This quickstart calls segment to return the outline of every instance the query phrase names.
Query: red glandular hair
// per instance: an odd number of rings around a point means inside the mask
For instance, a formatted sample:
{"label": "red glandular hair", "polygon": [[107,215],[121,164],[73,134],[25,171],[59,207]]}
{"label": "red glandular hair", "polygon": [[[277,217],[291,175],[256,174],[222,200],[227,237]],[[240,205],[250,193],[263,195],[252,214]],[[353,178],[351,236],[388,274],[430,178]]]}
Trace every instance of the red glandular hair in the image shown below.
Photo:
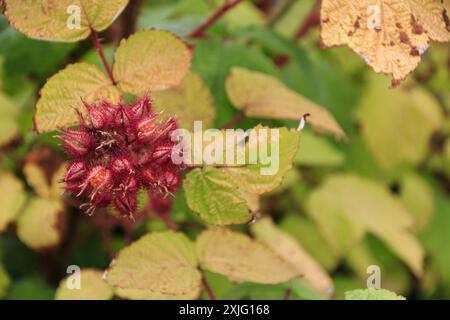
{"label": "red glandular hair", "polygon": [[137,191],[144,189],[152,196],[162,198],[175,192],[180,184],[180,174],[184,169],[184,165],[175,165],[171,160],[171,156],[175,143],[171,141],[171,133],[178,128],[174,117],[161,122],[158,114],[152,111],[151,101],[149,97],[145,96],[131,105],[115,104],[105,101],[94,104],[84,104],[87,110],[88,122],[79,111],[79,124],[78,128],[61,129],[61,134],[57,136],[62,142],[62,148],[71,160],[64,179],[67,190],[78,197],[82,197],[87,200],[81,207],[89,214],[93,214],[96,208],[112,205],[120,212],[131,217],[137,212]]}

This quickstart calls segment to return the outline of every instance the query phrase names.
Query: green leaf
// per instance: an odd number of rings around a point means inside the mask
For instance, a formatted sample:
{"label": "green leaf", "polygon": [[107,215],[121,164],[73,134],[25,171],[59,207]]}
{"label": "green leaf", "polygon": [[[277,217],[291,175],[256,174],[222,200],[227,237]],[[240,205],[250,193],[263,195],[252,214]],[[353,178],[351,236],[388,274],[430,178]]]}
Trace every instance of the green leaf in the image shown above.
{"label": "green leaf", "polygon": [[54,297],[54,289],[49,286],[42,278],[35,276],[30,276],[13,283],[9,291],[8,298],[10,300],[52,300]]}
{"label": "green leaf", "polygon": [[202,219],[209,224],[218,225],[243,224],[250,222],[253,218],[247,206],[246,201],[236,186],[229,178],[225,170],[207,167],[202,169],[197,168],[188,173],[183,183],[183,187],[185,191],[188,205],[194,211],[198,213]]}
{"label": "green leaf", "polygon": [[302,131],[301,136],[301,143],[294,161],[296,165],[319,167],[337,167],[342,166],[345,162],[345,155],[340,150],[336,148],[323,137],[320,137],[307,131]]}
{"label": "green leaf", "polygon": [[227,276],[233,281],[246,281],[264,284],[276,284],[285,282],[299,276],[299,272],[287,261],[266,246],[259,242],[252,239],[244,234],[229,230],[220,228],[205,230],[197,239],[196,245],[197,253],[201,267],[212,272],[222,274]]}
{"label": "green leaf", "polygon": [[385,169],[393,169],[400,165],[416,166],[427,156],[431,135],[441,127],[443,117],[437,100],[426,91],[416,85],[410,89],[404,87],[389,91],[387,82],[377,76],[371,76],[369,85],[362,100],[357,114],[362,128],[362,136],[376,161]]}
{"label": "green leaf", "polygon": [[66,214],[64,206],[59,200],[40,198],[33,198],[27,205],[23,212],[18,219],[17,224],[17,234],[20,240],[33,249],[37,251],[46,251],[51,250],[58,246],[61,243],[65,229],[66,218]]}
{"label": "green leaf", "polygon": [[216,113],[214,102],[212,95],[200,76],[191,71],[177,87],[162,91],[157,91],[152,93],[153,106],[156,111],[161,112],[163,117],[175,116],[180,127],[188,130],[193,131],[194,127],[194,121],[202,121],[203,128],[209,128],[213,126]]}
{"label": "green leaf", "polygon": [[4,172],[0,172],[0,233],[6,229],[10,222],[14,221],[19,212],[26,200],[26,195],[24,187],[21,181],[17,179],[14,175]]}
{"label": "green leaf", "polygon": [[323,184],[311,194],[308,200],[308,212],[318,224],[321,231],[333,248],[336,254],[342,255],[353,246],[361,240],[366,232],[371,232],[387,244],[411,269],[417,275],[421,275],[423,271],[423,265],[424,251],[417,239],[410,233],[413,223],[412,217],[399,200],[391,195],[383,186],[374,182],[352,174],[339,174],[329,176]]}
{"label": "green leaf", "polygon": [[19,111],[16,105],[7,96],[0,92],[0,147],[5,144],[11,141],[19,132],[19,128],[17,120],[18,120]]}
{"label": "green leaf", "polygon": [[[55,298],[57,300],[111,300],[114,294],[112,289],[102,278],[103,272],[93,269],[82,269],[80,273],[71,275],[61,281],[57,290]],[[80,277],[80,289],[74,288],[70,289],[68,285],[71,280],[74,276]]]}
{"label": "green leaf", "polygon": [[383,289],[378,289],[368,288],[370,289],[359,290],[347,291],[345,294],[345,299],[348,300],[407,300],[403,297],[398,295],[393,292]]}
{"label": "green leaf", "polygon": [[4,298],[6,296],[7,292],[8,289],[11,283],[11,281],[6,271],[0,263],[0,299]]}
{"label": "green leaf", "polygon": [[[128,4],[128,0],[113,0],[106,2],[98,0],[49,0],[45,1],[33,0],[5,0],[6,8],[6,15],[11,23],[16,29],[30,37],[39,39],[70,42],[85,39],[91,34],[91,28],[97,31],[101,31],[105,29],[109,26]],[[76,17],[79,13],[80,23],[79,27],[74,25],[72,17]]]}
{"label": "green leaf", "polygon": [[175,298],[194,299],[200,294],[201,284],[201,275],[197,268],[197,260],[194,247],[190,240],[183,234],[166,231],[146,235],[121,251],[118,256],[112,263],[106,275],[106,279],[117,291],[118,295],[131,299],[157,299]]}
{"label": "green leaf", "polygon": [[185,42],[170,32],[159,30],[146,30],[137,32],[125,40],[121,41],[120,45],[115,54],[115,62],[113,68],[113,74],[119,88],[123,91],[137,95],[141,95],[152,90],[163,90],[180,84],[184,77],[188,74],[190,67],[192,55],[191,51]]}
{"label": "green leaf", "polygon": [[306,114],[310,114],[308,120],[316,131],[323,133],[334,134],[339,140],[347,137],[332,115],[324,108],[312,102],[287,88],[283,83],[276,78],[262,73],[250,71],[243,68],[233,68],[226,82],[226,89],[229,97],[235,107],[244,111],[247,116],[261,118],[293,120],[299,121]]}
{"label": "green leaf", "polygon": [[332,280],[325,270],[309,255],[295,239],[280,229],[268,218],[265,218],[258,221],[251,226],[251,231],[255,238],[266,245],[288,262],[301,274],[301,280],[320,293],[325,297],[330,297],[334,290]]}
{"label": "green leaf", "polygon": [[75,111],[77,109],[82,112],[86,112],[82,100],[91,103],[100,100],[106,99],[113,102],[118,102],[120,97],[120,93],[107,76],[97,67],[93,65],[85,63],[78,63],[70,65],[49,79],[40,92],[40,98],[37,103],[36,107],[35,124],[39,132],[45,132],[55,130],[61,127],[67,127],[77,124],[78,117]]}

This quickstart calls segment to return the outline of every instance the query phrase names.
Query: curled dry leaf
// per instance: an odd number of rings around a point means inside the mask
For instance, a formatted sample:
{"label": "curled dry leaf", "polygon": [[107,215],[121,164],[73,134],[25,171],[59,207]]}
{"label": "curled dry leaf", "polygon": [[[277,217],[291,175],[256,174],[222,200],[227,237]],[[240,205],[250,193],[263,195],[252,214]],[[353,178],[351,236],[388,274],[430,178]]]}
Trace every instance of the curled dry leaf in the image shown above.
{"label": "curled dry leaf", "polygon": [[293,237],[280,229],[268,218],[264,218],[251,226],[251,230],[255,237],[279,254],[300,272],[302,280],[320,293],[326,297],[330,297],[334,290],[332,280],[325,270],[309,255]]}
{"label": "curled dry leaf", "polygon": [[[114,294],[113,289],[102,279],[103,275],[103,272],[95,269],[84,269],[78,274],[72,274],[62,280],[61,281],[57,290],[55,298],[57,300],[110,300]],[[79,289],[72,288],[68,285],[76,285],[77,280],[73,277],[79,277]]]}
{"label": "curled dry leaf", "polygon": [[316,104],[286,87],[281,81],[274,77],[258,72],[247,70],[243,68],[233,68],[226,81],[226,90],[229,98],[235,107],[244,111],[247,116],[252,117],[274,119],[280,119],[300,121],[304,115],[309,114],[308,121],[317,132],[332,134],[339,139],[345,139],[346,136],[342,129],[336,121],[331,113],[324,108]]}
{"label": "curled dry leaf", "polygon": [[264,244],[258,241],[254,240],[242,233],[220,228],[205,230],[197,239],[196,246],[198,256],[201,267],[209,271],[225,275],[234,281],[246,281],[264,284],[276,284],[285,282],[299,276],[300,272],[286,260]]}
{"label": "curled dry leaf", "polygon": [[377,72],[391,75],[393,79],[393,85],[397,84],[416,68],[421,59],[421,55],[425,52],[432,41],[445,42],[450,41],[450,20],[448,15],[450,11],[450,0],[362,0],[358,1],[348,0],[323,0],[321,10],[321,21],[322,25],[321,34],[322,44],[327,47],[347,45],[358,54]]}
{"label": "curled dry leaf", "polygon": [[101,31],[107,28],[116,18],[128,4],[128,0],[111,0],[107,1],[95,0],[5,0],[6,8],[5,13],[11,24],[19,31],[32,38],[47,40],[72,42],[87,38],[90,34],[92,29],[96,31]]}

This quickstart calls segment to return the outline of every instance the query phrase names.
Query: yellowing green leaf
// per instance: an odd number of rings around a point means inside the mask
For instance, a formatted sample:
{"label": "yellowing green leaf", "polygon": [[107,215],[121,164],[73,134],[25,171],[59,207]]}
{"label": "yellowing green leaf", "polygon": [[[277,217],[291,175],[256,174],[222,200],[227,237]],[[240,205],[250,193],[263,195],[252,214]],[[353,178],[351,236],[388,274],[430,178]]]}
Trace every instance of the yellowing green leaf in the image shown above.
{"label": "yellowing green leaf", "polygon": [[183,80],[178,86],[162,91],[157,91],[152,93],[153,105],[156,111],[163,112],[161,116],[176,116],[179,126],[188,130],[193,131],[194,127],[194,121],[202,121],[203,128],[207,128],[212,127],[216,115],[214,100],[208,88],[205,84],[200,76],[191,72]]}
{"label": "yellowing green leaf", "polygon": [[[102,271],[91,269],[82,269],[80,273],[70,275],[62,280],[61,281],[57,290],[55,300],[110,300],[114,294],[112,288],[102,279],[103,273]],[[80,288],[75,288],[71,287],[75,281],[74,277],[80,277]]]}
{"label": "yellowing green leaf", "polygon": [[237,187],[229,178],[224,170],[207,167],[202,169],[195,169],[188,173],[184,181],[183,186],[188,204],[191,209],[199,214],[201,218],[210,224],[217,225],[244,224],[250,222],[253,218],[247,206],[247,202],[239,191]]}
{"label": "yellowing green leaf", "polygon": [[0,146],[1,146],[7,143],[17,135],[19,131],[19,128],[17,122],[17,118],[19,111],[12,101],[5,95],[0,92]]}
{"label": "yellowing green leaf", "polygon": [[47,40],[66,41],[70,42],[85,39],[91,34],[91,28],[97,31],[101,31],[105,29],[109,26],[128,4],[128,0],[112,0],[108,1],[94,0],[5,0],[6,8],[6,14],[10,22],[16,29],[30,37]]}
{"label": "yellowing green leaf", "polygon": [[[299,143],[299,133],[294,130],[290,130],[286,128],[279,128],[271,129],[259,126],[255,128],[254,132],[258,134],[258,139],[250,139],[246,147],[247,154],[252,153],[257,155],[257,164],[247,164],[244,166],[230,166],[225,169],[229,175],[241,189],[256,194],[260,194],[268,192],[274,189],[280,185],[286,172],[292,168],[293,160],[297,152]],[[261,154],[261,145],[266,138],[267,140],[267,154]]]}
{"label": "yellowing green leaf", "polygon": [[406,300],[405,298],[390,291],[383,289],[376,289],[370,288],[368,289],[348,291],[345,294],[345,299],[348,300]]}
{"label": "yellowing green leaf", "polygon": [[13,175],[9,173],[4,172],[0,172],[0,232],[4,231],[11,221],[15,220],[15,219],[26,200],[26,194],[22,182]]}
{"label": "yellowing green leaf", "polygon": [[301,141],[300,146],[294,161],[296,165],[311,166],[337,167],[343,165],[345,161],[345,155],[341,151],[334,147],[329,143],[322,137],[317,136],[307,131],[303,131],[301,135]]}
{"label": "yellowing green leaf", "polygon": [[[383,241],[410,267],[412,271],[418,275],[422,274],[424,253],[423,249],[418,241],[409,231],[414,223],[410,214],[404,207],[399,200],[394,197],[382,186],[374,182],[349,174],[342,174],[329,177],[322,186],[315,190],[308,199],[308,207],[309,213],[318,224],[322,232],[334,249],[336,253],[342,255],[360,240],[366,232],[371,232]],[[344,242],[340,239],[345,235],[349,240]]]}
{"label": "yellowing green leaf", "polygon": [[23,171],[27,179],[27,182],[32,186],[34,190],[40,197],[47,198],[53,198],[58,199],[63,193],[63,185],[59,181],[65,176],[66,165],[62,164],[51,179],[51,181],[48,181],[43,168],[37,164],[33,162],[27,162],[24,166]]}
{"label": "yellowing green leaf", "polygon": [[338,138],[346,138],[345,134],[332,115],[324,108],[308,100],[302,96],[290,90],[279,80],[271,76],[262,73],[250,71],[242,68],[233,68],[226,81],[226,89],[228,96],[235,107],[244,111],[247,116],[251,117],[275,119],[283,119],[299,121],[306,114],[310,114],[308,121],[317,132],[324,133],[332,134]]}
{"label": "yellowing green leaf", "polygon": [[27,205],[23,212],[18,219],[17,224],[17,232],[19,239],[32,249],[39,251],[51,250],[59,245],[62,239],[65,228],[66,214],[63,203],[57,200],[41,198],[34,198]]}
{"label": "yellowing green leaf", "polygon": [[294,238],[280,229],[269,219],[265,218],[256,222],[255,224],[251,226],[251,230],[257,240],[261,241],[287,261],[301,274],[301,279],[305,281],[312,288],[316,290],[324,296],[329,297],[334,290],[332,280],[325,270],[308,254]]}
{"label": "yellowing green leaf", "polygon": [[55,130],[60,127],[67,127],[77,124],[77,116],[75,109],[85,112],[82,101],[91,102],[104,99],[114,102],[118,102],[120,97],[120,93],[107,76],[97,67],[93,65],[85,63],[78,63],[70,65],[55,75],[50,78],[40,92],[40,97],[36,107],[35,123],[39,132],[45,132]]}
{"label": "yellowing green leaf", "polygon": [[300,275],[297,269],[288,262],[265,245],[252,239],[244,234],[224,229],[217,228],[204,231],[198,238],[196,244],[197,252],[200,264],[203,269],[228,276],[231,280],[238,281],[246,281],[264,284],[276,284],[286,282]]}
{"label": "yellowing green leaf", "polygon": [[450,38],[450,33],[448,13],[450,9],[449,1],[411,0],[386,0],[378,1],[364,0],[360,1],[346,0],[323,0],[321,10],[321,39],[324,46],[329,47],[347,45],[358,54],[377,72],[388,74],[398,81],[403,79],[416,68],[420,61],[422,53],[426,51],[431,41],[448,42]]}
{"label": "yellowing green leaf", "polygon": [[426,181],[416,174],[409,174],[402,178],[400,198],[404,205],[414,217],[414,227],[415,231],[423,231],[425,228],[431,220],[434,210],[434,196],[433,191]]}
{"label": "yellowing green leaf", "polygon": [[106,277],[109,284],[118,289],[118,294],[126,298],[163,298],[169,296],[182,296],[194,298],[200,294],[201,286],[201,275],[197,267],[197,260],[193,244],[185,235],[168,231],[148,234],[121,251],[118,256],[112,263]]}
{"label": "yellowing green leaf", "polygon": [[377,77],[372,77],[368,90],[362,99],[358,115],[362,130],[362,136],[374,157],[380,165],[387,169],[391,169],[396,166],[401,164],[418,165],[426,156],[431,136],[442,124],[442,116],[438,102],[428,93],[417,86],[411,89],[401,88],[394,90],[389,90],[384,80]]}
{"label": "yellowing green leaf", "polygon": [[125,40],[121,41],[120,45],[115,54],[115,62],[113,68],[114,79],[117,81],[118,87],[122,90],[136,95],[140,95],[152,90],[160,90],[169,88],[180,84],[189,71],[192,55],[191,51],[185,42],[170,32],[159,30],[146,30],[137,32]]}

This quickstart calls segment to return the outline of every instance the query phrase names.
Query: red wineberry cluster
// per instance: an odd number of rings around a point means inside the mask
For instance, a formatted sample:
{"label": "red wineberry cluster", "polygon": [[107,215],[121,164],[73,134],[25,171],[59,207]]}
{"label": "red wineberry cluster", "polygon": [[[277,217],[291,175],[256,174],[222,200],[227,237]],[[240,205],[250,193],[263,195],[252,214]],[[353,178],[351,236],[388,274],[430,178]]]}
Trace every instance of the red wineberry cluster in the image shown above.
{"label": "red wineberry cluster", "polygon": [[80,207],[91,215],[97,207],[108,207],[111,203],[118,211],[131,217],[137,211],[137,195],[139,190],[144,189],[150,194],[166,196],[176,191],[180,184],[180,173],[185,168],[181,165],[175,165],[171,160],[172,151],[175,145],[171,140],[171,134],[177,127],[175,119],[171,117],[165,121],[158,121],[159,114],[153,112],[150,98],[146,96],[128,106],[122,103],[115,104],[105,101],[94,104],[85,104],[89,120],[88,122],[79,111],[79,124],[78,128],[61,129],[61,134],[57,136],[62,142],[62,148],[71,159],[64,181],[66,185],[66,189],[78,197],[85,197],[89,200]]}

